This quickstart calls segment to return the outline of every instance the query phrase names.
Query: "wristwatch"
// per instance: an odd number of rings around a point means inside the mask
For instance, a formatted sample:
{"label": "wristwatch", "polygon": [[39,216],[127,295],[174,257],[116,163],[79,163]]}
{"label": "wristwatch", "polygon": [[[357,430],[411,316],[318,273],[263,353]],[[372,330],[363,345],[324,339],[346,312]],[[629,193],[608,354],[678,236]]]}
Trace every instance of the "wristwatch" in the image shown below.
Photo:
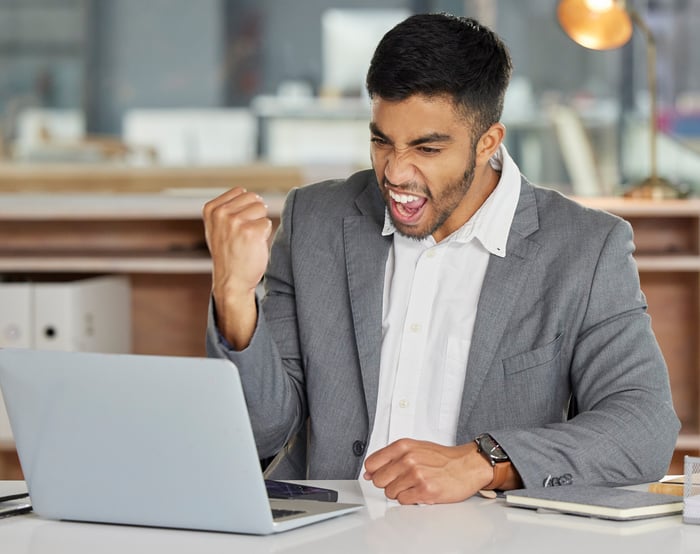
{"label": "wristwatch", "polygon": [[475,442],[477,445],[477,450],[491,465],[494,471],[492,480],[488,485],[484,487],[484,490],[493,490],[498,489],[503,486],[508,477],[511,467],[510,459],[504,450],[490,434],[484,433],[476,437]]}

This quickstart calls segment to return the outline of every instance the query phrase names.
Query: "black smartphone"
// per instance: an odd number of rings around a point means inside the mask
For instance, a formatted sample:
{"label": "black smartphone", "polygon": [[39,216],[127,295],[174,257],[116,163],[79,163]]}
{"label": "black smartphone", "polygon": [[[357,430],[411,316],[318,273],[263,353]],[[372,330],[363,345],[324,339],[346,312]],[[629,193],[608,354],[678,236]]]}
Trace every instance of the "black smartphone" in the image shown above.
{"label": "black smartphone", "polygon": [[336,502],[338,497],[337,491],[329,489],[274,480],[265,480],[268,497],[275,499],[303,499]]}

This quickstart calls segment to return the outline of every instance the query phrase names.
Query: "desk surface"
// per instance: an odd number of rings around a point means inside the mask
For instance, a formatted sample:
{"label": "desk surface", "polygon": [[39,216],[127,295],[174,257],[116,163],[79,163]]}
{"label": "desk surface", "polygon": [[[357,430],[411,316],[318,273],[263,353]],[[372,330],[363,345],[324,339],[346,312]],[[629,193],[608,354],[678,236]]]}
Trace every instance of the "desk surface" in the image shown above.
{"label": "desk surface", "polygon": [[[379,492],[368,484],[354,481],[325,481],[313,483],[339,490],[341,501],[366,503],[366,510],[274,536],[263,537],[216,533],[43,520],[34,514],[0,519],[0,552],[11,554],[76,554],[140,552],[162,552],[171,554],[196,552],[200,554],[242,552],[249,554],[278,552],[303,554],[356,553],[446,554],[458,552],[540,554],[616,553],[653,554],[697,553],[700,549],[700,526],[684,525],[679,515],[641,521],[616,522],[556,514],[546,514],[506,506],[501,498],[492,500],[475,497],[459,504],[431,506],[401,506],[387,502]],[[0,482],[0,493],[10,491],[18,482]]]}

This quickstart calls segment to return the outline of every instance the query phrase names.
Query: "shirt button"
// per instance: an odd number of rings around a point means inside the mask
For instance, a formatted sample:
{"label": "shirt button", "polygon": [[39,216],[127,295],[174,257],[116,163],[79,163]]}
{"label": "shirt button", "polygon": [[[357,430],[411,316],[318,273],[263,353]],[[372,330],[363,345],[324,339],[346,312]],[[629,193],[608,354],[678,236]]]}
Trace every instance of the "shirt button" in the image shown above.
{"label": "shirt button", "polygon": [[402,408],[407,408],[409,405],[409,401],[405,399],[403,399],[399,401],[399,407]]}
{"label": "shirt button", "polygon": [[426,256],[429,258],[434,258],[435,256],[436,255],[434,250],[433,249],[426,251]]}
{"label": "shirt button", "polygon": [[421,325],[416,323],[410,325],[410,331],[415,333],[420,332],[421,329]]}
{"label": "shirt button", "polygon": [[362,456],[364,454],[366,445],[363,441],[357,440],[355,441],[354,441],[352,446],[353,452],[354,455],[358,457]]}

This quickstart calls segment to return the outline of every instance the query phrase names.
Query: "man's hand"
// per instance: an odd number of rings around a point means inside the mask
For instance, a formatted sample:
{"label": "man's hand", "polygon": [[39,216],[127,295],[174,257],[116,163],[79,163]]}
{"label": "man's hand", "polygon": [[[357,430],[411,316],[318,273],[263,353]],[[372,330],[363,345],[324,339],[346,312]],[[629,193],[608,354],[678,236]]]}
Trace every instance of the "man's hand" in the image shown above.
{"label": "man's hand", "polygon": [[488,461],[478,452],[475,443],[449,447],[430,442],[407,439],[401,439],[375,452],[366,459],[364,478],[372,481],[374,485],[385,490],[385,494],[388,498],[397,500],[402,504],[429,504],[458,502],[470,497],[490,483],[493,477],[493,470]]}
{"label": "man's hand", "polygon": [[212,291],[216,307],[219,330],[234,347],[240,350],[247,346],[253,334],[257,320],[257,312],[255,304],[255,290],[265,271],[269,255],[268,241],[272,230],[272,223],[268,216],[267,207],[261,197],[238,187],[226,192],[204,205],[203,214],[206,242],[212,257]]}

